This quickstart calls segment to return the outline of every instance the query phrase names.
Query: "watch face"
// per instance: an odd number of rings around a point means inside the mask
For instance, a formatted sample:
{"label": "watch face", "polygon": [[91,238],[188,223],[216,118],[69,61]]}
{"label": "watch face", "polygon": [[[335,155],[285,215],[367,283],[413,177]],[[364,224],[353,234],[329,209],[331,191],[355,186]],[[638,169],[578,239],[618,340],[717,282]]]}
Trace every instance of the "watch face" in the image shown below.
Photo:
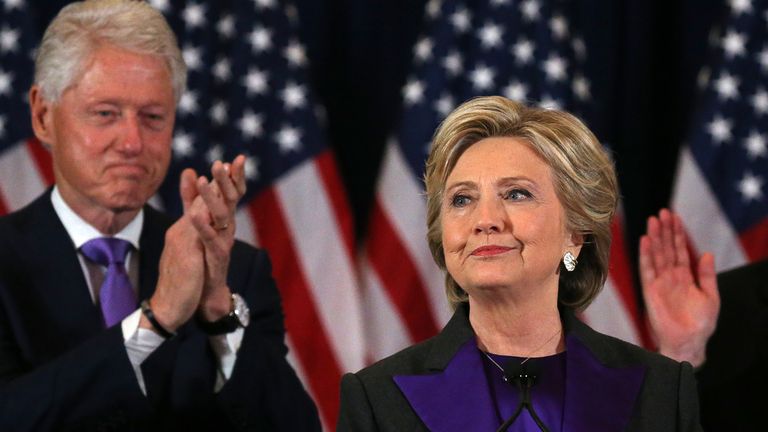
{"label": "watch face", "polygon": [[247,327],[249,323],[250,319],[250,312],[246,302],[244,300],[240,295],[235,293],[233,295],[234,307],[233,311],[239,322],[242,327]]}

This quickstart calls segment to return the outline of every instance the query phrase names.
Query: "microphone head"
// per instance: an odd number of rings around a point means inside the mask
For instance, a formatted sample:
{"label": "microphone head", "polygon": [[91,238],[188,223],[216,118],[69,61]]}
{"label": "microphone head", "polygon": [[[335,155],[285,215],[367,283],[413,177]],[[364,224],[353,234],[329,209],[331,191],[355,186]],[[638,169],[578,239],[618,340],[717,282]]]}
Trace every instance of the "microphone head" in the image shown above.
{"label": "microphone head", "polygon": [[539,375],[540,370],[540,366],[536,360],[529,358],[521,364],[515,361],[509,361],[504,366],[504,375],[512,382],[513,382],[522,388],[531,388],[534,384]]}

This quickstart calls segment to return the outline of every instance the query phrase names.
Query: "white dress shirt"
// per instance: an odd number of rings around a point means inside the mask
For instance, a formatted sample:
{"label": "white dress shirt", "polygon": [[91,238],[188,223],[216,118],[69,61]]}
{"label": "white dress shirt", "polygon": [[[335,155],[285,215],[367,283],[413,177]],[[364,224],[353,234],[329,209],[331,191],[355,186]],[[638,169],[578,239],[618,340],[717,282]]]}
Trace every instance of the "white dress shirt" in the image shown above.
{"label": "white dress shirt", "polygon": [[[78,251],[78,257],[93,301],[98,305],[99,291],[105,277],[106,267],[90,261],[80,251],[80,247],[87,242],[105,236],[85,221],[67,205],[55,185],[50,196],[54,209]],[[128,357],[132,365],[142,392],[146,395],[146,389],[140,365],[165,339],[157,333],[151,330],[139,328],[142,311],[138,309],[122,320],[121,325]],[[218,391],[231,376],[244,332],[241,327],[234,332],[218,336],[210,336],[209,342],[220,363],[214,390]],[[133,250],[129,251],[125,261],[126,269],[133,288],[138,294],[139,268],[139,240],[144,220],[143,208],[129,224],[113,236],[132,243]]]}

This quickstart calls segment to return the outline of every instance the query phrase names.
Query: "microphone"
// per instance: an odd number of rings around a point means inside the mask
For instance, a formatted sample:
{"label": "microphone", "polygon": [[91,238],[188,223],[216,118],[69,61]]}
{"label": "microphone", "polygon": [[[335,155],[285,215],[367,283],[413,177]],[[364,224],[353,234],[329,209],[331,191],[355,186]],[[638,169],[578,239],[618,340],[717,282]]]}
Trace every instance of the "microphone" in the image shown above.
{"label": "microphone", "polygon": [[504,367],[504,381],[516,386],[520,392],[521,396],[521,400],[513,415],[503,423],[497,430],[497,432],[504,432],[514,423],[522,412],[523,408],[528,410],[532,418],[541,431],[545,432],[549,431],[537,414],[532,404],[531,397],[531,389],[540,375],[540,365],[534,360],[528,358],[521,363],[511,362],[507,362]]}

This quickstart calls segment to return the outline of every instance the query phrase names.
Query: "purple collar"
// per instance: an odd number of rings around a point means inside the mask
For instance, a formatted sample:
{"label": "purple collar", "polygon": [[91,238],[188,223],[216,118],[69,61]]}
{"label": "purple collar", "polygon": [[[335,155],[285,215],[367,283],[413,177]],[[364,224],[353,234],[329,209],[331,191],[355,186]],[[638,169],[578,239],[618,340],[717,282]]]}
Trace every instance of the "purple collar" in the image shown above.
{"label": "purple collar", "polygon": [[[394,380],[418,416],[429,429],[435,431],[464,431],[469,430],[492,431],[499,426],[475,338],[471,337],[464,342],[442,371],[421,375],[404,375],[394,376]],[[626,367],[612,367],[604,365],[580,339],[570,333],[566,338],[567,351],[564,426],[568,431],[620,431],[626,428],[642,385],[646,367],[641,365]]]}

